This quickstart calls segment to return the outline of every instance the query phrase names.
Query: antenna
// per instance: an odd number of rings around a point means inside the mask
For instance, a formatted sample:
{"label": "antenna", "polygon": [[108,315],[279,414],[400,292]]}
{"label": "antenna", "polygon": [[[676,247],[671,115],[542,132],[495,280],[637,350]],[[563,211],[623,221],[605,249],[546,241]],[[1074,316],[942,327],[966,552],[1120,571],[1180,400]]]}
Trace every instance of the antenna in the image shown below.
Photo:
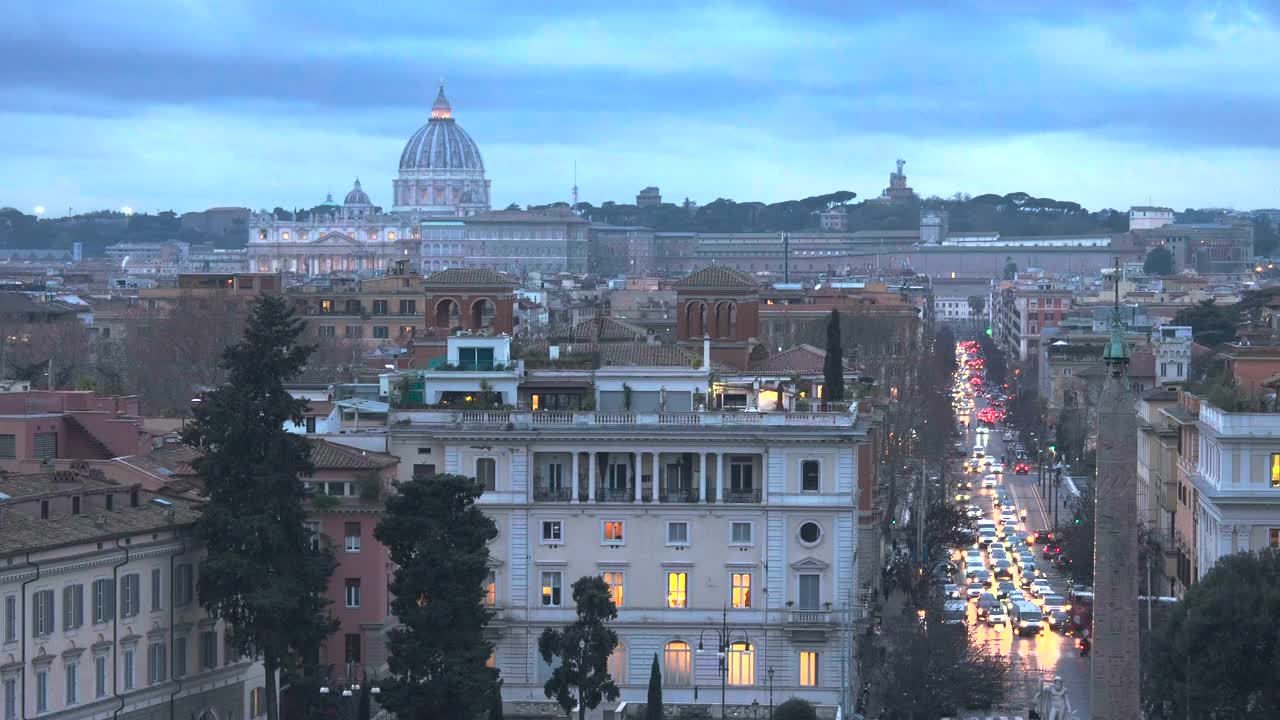
{"label": "antenna", "polygon": [[1114,298],[1113,311],[1118,319],[1120,311],[1120,304],[1119,293],[1121,274],[1119,257],[1114,258]]}
{"label": "antenna", "polygon": [[573,164],[573,179],[572,196],[571,209],[575,208],[579,201],[579,192],[577,180],[577,174],[576,159]]}

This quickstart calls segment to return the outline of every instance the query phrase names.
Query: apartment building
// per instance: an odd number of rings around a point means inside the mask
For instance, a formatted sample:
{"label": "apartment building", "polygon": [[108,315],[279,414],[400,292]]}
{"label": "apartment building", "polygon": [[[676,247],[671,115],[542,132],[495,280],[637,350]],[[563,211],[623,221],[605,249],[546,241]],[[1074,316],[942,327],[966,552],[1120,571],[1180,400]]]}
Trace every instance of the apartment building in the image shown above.
{"label": "apartment building", "polygon": [[261,663],[235,656],[227,641],[227,627],[205,614],[195,595],[202,549],[189,530],[198,516],[194,502],[182,498],[163,497],[137,486],[111,483],[98,471],[81,465],[77,469],[0,477],[0,693],[0,719],[55,718],[62,720],[112,717],[124,720],[238,720],[265,714],[265,680]]}
{"label": "apartment building", "polygon": [[1177,389],[1155,388],[1142,394],[1137,404],[1137,484],[1138,488],[1137,507],[1139,523],[1153,534],[1163,550],[1162,557],[1154,561],[1151,570],[1153,594],[1167,596],[1180,596],[1185,587],[1186,579],[1182,570],[1190,554],[1193,538],[1179,529],[1186,527],[1194,509],[1186,500],[1188,487],[1181,484],[1178,474],[1180,431],[1178,422],[1166,412],[1177,407],[1180,398]]}
{"label": "apartment building", "polygon": [[1033,284],[1024,283],[1007,285],[993,292],[992,303],[993,337],[998,346],[1004,349],[1012,362],[1023,363],[1034,361],[1040,351],[1041,335],[1044,329],[1056,327],[1065,319],[1073,304],[1074,292],[1068,289],[1056,288],[1048,281],[1039,281]]}
{"label": "apartment building", "polygon": [[538,655],[537,640],[544,628],[564,625],[575,617],[570,588],[579,576],[600,575],[609,584],[620,614],[613,626],[621,641],[609,664],[623,701],[644,702],[653,657],[662,665],[666,703],[718,703],[721,678],[715,646],[723,612],[733,633],[725,660],[728,705],[739,717],[771,690],[778,699],[798,694],[830,707],[840,702],[842,686],[857,686],[847,662],[852,619],[858,616],[859,490],[871,422],[856,406],[831,412],[796,412],[793,394],[777,385],[745,382],[730,391],[751,396],[739,410],[714,410],[729,382],[711,383],[711,341],[704,342],[704,363],[694,363],[678,348],[643,344],[592,346],[609,350],[577,357],[569,347],[536,362],[527,356],[513,372],[499,362],[510,355],[509,338],[456,335],[448,339],[448,355],[486,360],[403,376],[412,402],[391,410],[388,451],[402,458],[399,480],[441,472],[474,475],[486,485],[480,503],[498,524],[487,591],[496,615],[489,627],[508,711],[559,713],[542,691],[552,669]]}
{"label": "apartment building", "polygon": [[314,341],[345,340],[355,348],[367,349],[390,344],[400,344],[422,335],[426,327],[426,315],[424,303],[423,279],[408,260],[394,262],[384,276],[369,278],[328,278],[316,280],[308,284],[289,288],[285,296],[306,322],[308,338]]}

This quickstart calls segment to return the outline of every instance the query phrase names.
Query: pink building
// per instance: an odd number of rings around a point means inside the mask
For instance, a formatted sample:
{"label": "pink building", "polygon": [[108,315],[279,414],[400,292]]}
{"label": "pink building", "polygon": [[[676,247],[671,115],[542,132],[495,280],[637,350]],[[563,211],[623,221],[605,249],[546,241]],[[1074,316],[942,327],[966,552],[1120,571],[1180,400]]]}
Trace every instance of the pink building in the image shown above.
{"label": "pink building", "polygon": [[137,396],[105,397],[89,391],[29,391],[0,394],[0,471],[34,471],[42,461],[49,459],[102,460],[145,452],[149,439],[142,427]]}

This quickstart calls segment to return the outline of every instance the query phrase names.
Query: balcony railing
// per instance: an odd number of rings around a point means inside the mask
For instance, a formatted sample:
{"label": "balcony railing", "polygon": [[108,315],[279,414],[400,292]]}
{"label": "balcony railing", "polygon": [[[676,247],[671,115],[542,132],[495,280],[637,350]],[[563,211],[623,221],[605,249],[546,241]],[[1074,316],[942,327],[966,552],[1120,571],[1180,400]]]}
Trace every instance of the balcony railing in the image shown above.
{"label": "balcony railing", "polygon": [[660,501],[663,503],[695,503],[698,501],[696,489],[689,487],[674,487],[672,488],[664,488],[660,494]]}
{"label": "balcony railing", "polygon": [[760,503],[762,498],[761,489],[725,489],[724,503],[737,503],[741,504],[754,503]]}
{"label": "balcony railing", "polygon": [[848,412],[726,412],[718,411],[679,413],[639,413],[623,411],[544,411],[512,410],[483,412],[449,409],[399,410],[392,422],[452,425],[461,424],[512,424],[519,429],[532,427],[574,429],[585,427],[631,425],[679,428],[694,425],[702,427],[739,426],[802,427],[853,427],[857,417],[855,407]]}
{"label": "balcony railing", "polygon": [[832,621],[832,614],[830,610],[802,609],[788,609],[786,616],[786,622],[790,624],[813,625],[829,625]]}
{"label": "balcony railing", "polygon": [[552,487],[540,485],[535,485],[534,490],[534,498],[536,501],[549,502],[570,502],[572,498],[572,489],[568,487]]}
{"label": "balcony railing", "polygon": [[634,492],[632,487],[620,488],[613,488],[605,486],[599,486],[596,495],[598,501],[605,502],[634,502]]}

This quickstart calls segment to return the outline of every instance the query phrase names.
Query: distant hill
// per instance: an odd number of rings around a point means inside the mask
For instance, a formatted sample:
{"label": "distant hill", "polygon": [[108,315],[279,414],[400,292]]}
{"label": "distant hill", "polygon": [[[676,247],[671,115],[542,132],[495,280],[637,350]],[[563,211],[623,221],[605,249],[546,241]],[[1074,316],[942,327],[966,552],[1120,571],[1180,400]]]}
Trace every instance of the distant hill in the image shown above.
{"label": "distant hill", "polygon": [[70,249],[75,242],[82,242],[85,256],[101,255],[105,247],[122,242],[160,242],[168,240],[177,240],[195,243],[210,243],[223,248],[243,247],[248,239],[244,231],[215,234],[201,232],[183,227],[179,216],[171,210],[155,214],[137,213],[128,215],[115,211],[99,211],[60,218],[38,220],[37,216],[25,214],[12,208],[2,208],[0,212],[0,248]]}

